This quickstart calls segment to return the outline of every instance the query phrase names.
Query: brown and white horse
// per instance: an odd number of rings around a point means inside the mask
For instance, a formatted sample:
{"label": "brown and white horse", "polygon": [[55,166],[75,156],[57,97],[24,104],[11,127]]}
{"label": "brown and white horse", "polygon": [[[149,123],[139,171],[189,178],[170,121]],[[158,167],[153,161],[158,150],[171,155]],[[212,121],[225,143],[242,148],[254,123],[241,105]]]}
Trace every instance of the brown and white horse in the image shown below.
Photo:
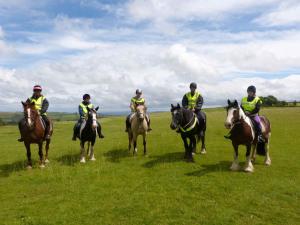
{"label": "brown and white horse", "polygon": [[[249,172],[253,172],[254,168],[251,159],[251,155],[253,160],[255,160],[256,153],[258,144],[258,138],[255,132],[254,126],[251,120],[244,112],[239,105],[237,101],[231,102],[228,100],[227,112],[227,116],[225,122],[225,127],[230,130],[230,138],[232,142],[234,149],[234,160],[230,168],[230,169],[235,171],[239,170],[238,153],[238,145],[245,145],[247,150],[246,153],[246,163],[244,171]],[[265,116],[260,116],[261,120],[262,129],[262,133],[264,140],[263,146],[259,145],[265,150],[265,165],[271,165],[271,160],[269,154],[269,142],[271,133],[271,129],[269,120]],[[251,153],[251,146],[252,148],[252,156]]]}
{"label": "brown and white horse", "polygon": [[139,105],[136,107],[136,111],[130,119],[131,125],[128,131],[128,137],[129,143],[128,148],[130,152],[132,143],[134,148],[133,151],[134,156],[137,152],[137,137],[140,135],[144,136],[143,137],[144,155],[148,154],[147,153],[146,142],[146,138],[148,127],[147,121],[146,118],[146,109],[144,105]]}
{"label": "brown and white horse", "polygon": [[[23,107],[24,111],[24,118],[20,121],[19,125],[19,129],[26,148],[27,152],[28,165],[27,168],[30,169],[32,168],[31,153],[30,145],[33,144],[38,144],[39,149],[40,165],[41,168],[45,167],[45,163],[49,163],[48,154],[50,142],[50,139],[46,140],[46,152],[45,157],[44,159],[43,150],[43,145],[45,134],[45,126],[43,122],[41,117],[38,112],[35,108],[35,104],[34,103],[26,102],[22,102]],[[49,120],[50,122],[50,136],[51,136],[53,132],[53,128],[51,120]]]}

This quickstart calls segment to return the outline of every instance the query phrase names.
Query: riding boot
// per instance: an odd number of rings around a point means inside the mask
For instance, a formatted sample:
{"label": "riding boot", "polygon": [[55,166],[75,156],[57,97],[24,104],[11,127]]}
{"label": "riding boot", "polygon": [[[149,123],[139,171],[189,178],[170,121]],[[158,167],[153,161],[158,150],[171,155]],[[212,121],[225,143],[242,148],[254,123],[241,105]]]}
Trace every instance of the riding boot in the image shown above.
{"label": "riding boot", "polygon": [[99,122],[97,122],[98,126],[97,127],[97,131],[99,138],[102,138],[100,139],[104,138],[104,136],[101,131],[102,130],[101,126]]}
{"label": "riding boot", "polygon": [[258,138],[258,142],[263,142],[264,140],[262,133],[261,125],[259,124],[258,123],[256,127],[256,131]]}
{"label": "riding boot", "polygon": [[42,118],[45,123],[45,140],[50,140],[51,136],[50,138],[50,122],[48,118],[46,117],[48,116],[42,115]]}
{"label": "riding boot", "polygon": [[148,129],[147,131],[149,132],[153,129],[150,127],[150,119],[148,114],[146,117],[146,118]]}
{"label": "riding boot", "polygon": [[126,128],[125,132],[128,132],[131,126],[129,119],[129,115],[126,119]]}

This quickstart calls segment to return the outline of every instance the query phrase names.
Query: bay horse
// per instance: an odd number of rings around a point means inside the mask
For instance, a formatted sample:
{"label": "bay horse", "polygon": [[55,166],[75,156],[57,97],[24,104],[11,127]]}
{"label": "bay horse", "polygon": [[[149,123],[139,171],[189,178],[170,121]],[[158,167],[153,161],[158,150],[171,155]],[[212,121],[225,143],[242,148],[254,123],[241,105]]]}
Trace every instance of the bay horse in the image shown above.
{"label": "bay horse", "polygon": [[[45,146],[46,151],[45,158],[43,152],[43,143],[45,140],[45,125],[39,113],[35,108],[35,102],[31,103],[27,101],[28,102],[22,102],[23,107],[24,111],[24,117],[19,123],[19,127],[20,133],[25,145],[27,153],[27,157],[28,163],[27,168],[30,169],[32,168],[31,152],[30,145],[33,144],[38,144],[40,161],[39,160],[40,168],[45,168],[45,163],[49,162],[48,156],[49,146],[52,139],[46,139],[46,148]],[[49,133],[51,138],[53,132],[53,125],[51,120],[49,118],[50,125],[50,129]]]}
{"label": "bay horse", "polygon": [[128,130],[128,138],[129,142],[128,149],[130,152],[132,143],[133,143],[133,154],[134,156],[137,152],[137,139],[139,135],[142,135],[143,137],[144,155],[147,155],[146,138],[148,127],[147,121],[146,118],[146,109],[144,105],[138,105],[136,108],[136,112],[131,116],[130,121],[131,125],[129,129]]}
{"label": "bay horse", "polygon": [[[200,122],[197,117],[197,116],[192,110],[186,109],[178,104],[175,107],[172,103],[171,106],[172,121],[170,125],[172,130],[178,129],[184,144],[185,150],[185,157],[188,162],[194,162],[193,155],[196,151],[196,146],[197,142],[201,139],[202,144],[201,149],[201,154],[206,154],[205,143],[206,120],[206,116],[204,112],[201,112],[205,122]],[[187,143],[189,138],[189,144]]]}
{"label": "bay horse", "polygon": [[[254,125],[251,120],[244,112],[236,100],[232,102],[228,100],[227,112],[227,116],[225,122],[225,127],[230,130],[230,135],[229,139],[231,139],[234,150],[234,160],[230,168],[231,170],[236,171],[240,169],[238,159],[238,149],[239,145],[246,145],[246,163],[243,171],[249,172],[253,172],[254,168],[252,162],[255,160],[256,152],[259,154],[265,155],[265,165],[271,165],[271,160],[269,154],[269,142],[271,134],[271,126],[269,120],[264,116],[260,116],[262,128],[262,134],[264,139],[263,143],[258,142],[258,137],[255,133],[255,129]],[[251,152],[251,146],[252,148],[252,155]]]}
{"label": "bay horse", "polygon": [[87,112],[87,117],[83,122],[81,125],[79,135],[78,137],[80,141],[81,153],[80,163],[84,163],[86,162],[85,155],[85,151],[84,147],[86,142],[88,142],[87,155],[89,155],[91,161],[95,161],[96,159],[94,155],[94,145],[96,140],[97,134],[97,129],[98,125],[97,120],[97,111],[99,107],[94,108],[96,109],[91,109],[87,107],[88,113]]}

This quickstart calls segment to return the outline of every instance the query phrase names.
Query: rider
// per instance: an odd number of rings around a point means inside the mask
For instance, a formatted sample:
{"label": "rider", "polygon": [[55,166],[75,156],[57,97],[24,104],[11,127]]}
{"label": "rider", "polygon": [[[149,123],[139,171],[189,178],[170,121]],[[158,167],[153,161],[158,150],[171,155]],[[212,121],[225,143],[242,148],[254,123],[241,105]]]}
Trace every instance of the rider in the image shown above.
{"label": "rider", "polygon": [[256,87],[252,85],[247,88],[247,90],[248,96],[242,98],[241,103],[241,107],[247,116],[249,116],[252,121],[254,122],[256,130],[256,132],[258,136],[258,140],[263,140],[262,133],[261,120],[260,122],[259,112],[262,102],[260,98],[256,96]]}
{"label": "rider", "polygon": [[184,108],[192,110],[197,116],[199,120],[200,121],[204,121],[204,118],[201,113],[201,109],[203,104],[203,98],[201,94],[197,91],[196,92],[197,86],[197,84],[193,82],[190,85],[190,92],[187,93],[183,96],[182,101],[182,105]]}
{"label": "rider", "polygon": [[[131,113],[127,116],[126,121],[126,128],[125,132],[128,132],[128,130],[130,127],[131,126],[130,121],[131,116],[136,112],[136,107],[139,105],[144,105],[146,110],[148,110],[147,109],[144,97],[143,99],[142,96],[142,91],[141,89],[137,89],[136,92],[136,96],[132,97],[131,100],[130,105]],[[148,132],[152,130],[150,126],[150,118],[149,114],[146,113],[146,119],[148,126]]]}
{"label": "rider", "polygon": [[[87,115],[88,111],[87,107],[88,108],[92,109],[94,108],[93,104],[90,103],[90,100],[91,98],[89,94],[84,94],[83,96],[83,100],[80,104],[78,108],[79,110],[80,119],[78,121],[75,125],[73,131],[73,135],[72,140],[75,141],[76,141],[77,134],[81,131],[80,130],[81,125],[85,119]],[[101,126],[99,122],[97,121],[98,126],[97,127],[97,131],[99,138],[104,138],[104,136],[101,131]]]}
{"label": "rider", "polygon": [[[49,105],[49,103],[45,96],[44,97],[41,93],[42,91],[42,87],[39,85],[35,85],[33,88],[33,93],[32,97],[28,98],[27,101],[28,102],[33,103],[34,101],[35,105],[35,109],[38,111],[42,118],[45,124],[45,139],[48,140],[50,139],[50,122],[47,116],[47,112]],[[21,137],[21,138],[17,140],[21,142],[25,140]]]}

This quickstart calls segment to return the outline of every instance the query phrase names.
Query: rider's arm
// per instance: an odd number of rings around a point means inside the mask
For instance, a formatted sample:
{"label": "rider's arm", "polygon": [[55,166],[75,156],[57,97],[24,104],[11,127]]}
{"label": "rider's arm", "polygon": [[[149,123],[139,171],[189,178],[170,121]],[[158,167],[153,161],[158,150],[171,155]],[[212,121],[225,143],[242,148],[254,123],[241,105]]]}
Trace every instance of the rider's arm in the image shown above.
{"label": "rider's arm", "polygon": [[255,114],[259,112],[261,105],[261,104],[259,101],[256,105],[255,109],[251,112],[251,114]]}
{"label": "rider's arm", "polygon": [[195,110],[201,110],[203,103],[203,98],[200,94],[197,100],[196,107],[195,105]]}
{"label": "rider's arm", "polygon": [[84,113],[82,107],[80,107],[80,104],[78,108],[79,112],[80,118],[83,118],[84,117]]}
{"label": "rider's arm", "polygon": [[182,99],[182,106],[185,108],[189,107],[188,106],[188,100],[185,94]]}
{"label": "rider's arm", "polygon": [[132,100],[130,103],[130,108],[133,113],[135,110],[135,104]]}
{"label": "rider's arm", "polygon": [[49,105],[49,103],[47,99],[45,98],[43,101],[41,110],[40,111],[41,114],[46,113],[48,109]]}

